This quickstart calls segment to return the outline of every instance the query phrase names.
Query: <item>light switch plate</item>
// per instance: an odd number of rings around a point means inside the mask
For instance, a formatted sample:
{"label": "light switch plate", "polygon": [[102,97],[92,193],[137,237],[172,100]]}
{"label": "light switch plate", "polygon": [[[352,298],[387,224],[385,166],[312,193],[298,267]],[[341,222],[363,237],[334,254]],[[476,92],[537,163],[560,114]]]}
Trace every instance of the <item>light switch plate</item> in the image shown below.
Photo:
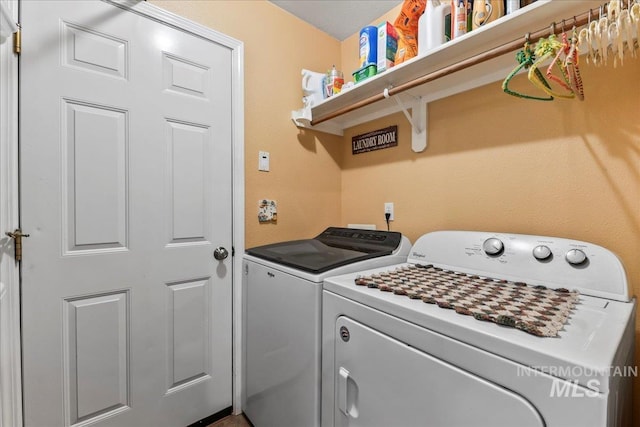
{"label": "light switch plate", "polygon": [[267,173],[270,169],[270,156],[269,152],[263,151],[259,151],[259,171],[267,171]]}

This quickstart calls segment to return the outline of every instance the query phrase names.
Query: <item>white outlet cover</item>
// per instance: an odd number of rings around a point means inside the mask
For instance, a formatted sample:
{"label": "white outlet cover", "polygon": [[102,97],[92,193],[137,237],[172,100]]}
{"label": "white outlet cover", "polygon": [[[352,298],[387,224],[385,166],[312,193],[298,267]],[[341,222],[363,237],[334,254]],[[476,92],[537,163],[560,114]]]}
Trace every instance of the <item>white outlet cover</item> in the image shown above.
{"label": "white outlet cover", "polygon": [[270,169],[270,153],[265,151],[259,151],[259,171],[264,171],[268,172]]}
{"label": "white outlet cover", "polygon": [[394,219],[394,203],[392,202],[386,202],[384,205],[384,211],[385,215],[390,212],[390,216],[389,221],[393,221]]}

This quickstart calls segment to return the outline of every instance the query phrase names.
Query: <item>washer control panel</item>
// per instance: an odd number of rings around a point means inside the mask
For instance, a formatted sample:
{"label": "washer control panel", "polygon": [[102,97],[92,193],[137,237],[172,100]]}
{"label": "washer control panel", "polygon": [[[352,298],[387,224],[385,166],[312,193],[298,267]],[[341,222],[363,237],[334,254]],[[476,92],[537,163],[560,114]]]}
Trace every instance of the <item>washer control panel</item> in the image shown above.
{"label": "washer control panel", "polygon": [[423,264],[432,264],[458,271],[489,277],[520,281],[536,285],[542,285],[553,288],[563,288],[574,289],[584,294],[625,301],[629,300],[628,284],[625,269],[615,254],[605,248],[592,243],[556,237],[469,231],[438,231],[426,234],[419,238],[411,249],[408,262]]}
{"label": "washer control panel", "polygon": [[[502,255],[504,251],[504,243],[498,238],[494,237],[490,237],[483,242],[482,247],[486,255],[494,257]],[[570,249],[564,254],[564,258],[569,265],[577,266],[584,265],[588,260],[586,253],[581,249]],[[537,261],[548,261],[552,259],[553,253],[547,245],[542,244],[534,247],[531,254]]]}

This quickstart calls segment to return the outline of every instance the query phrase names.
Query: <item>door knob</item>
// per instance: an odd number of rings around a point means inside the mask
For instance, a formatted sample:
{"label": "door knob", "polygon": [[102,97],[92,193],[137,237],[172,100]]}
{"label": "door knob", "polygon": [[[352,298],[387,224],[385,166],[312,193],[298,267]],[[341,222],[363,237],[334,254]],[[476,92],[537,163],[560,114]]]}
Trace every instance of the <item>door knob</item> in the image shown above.
{"label": "door knob", "polygon": [[213,254],[215,259],[220,261],[225,259],[227,258],[229,253],[228,252],[224,247],[219,247],[215,249]]}

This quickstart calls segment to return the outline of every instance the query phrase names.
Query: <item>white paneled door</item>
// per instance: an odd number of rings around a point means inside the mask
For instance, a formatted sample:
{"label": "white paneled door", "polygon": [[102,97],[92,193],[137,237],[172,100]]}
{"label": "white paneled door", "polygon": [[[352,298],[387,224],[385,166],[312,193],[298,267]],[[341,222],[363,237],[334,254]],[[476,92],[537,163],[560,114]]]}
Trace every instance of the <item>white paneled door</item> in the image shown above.
{"label": "white paneled door", "polygon": [[232,292],[231,257],[217,261],[212,255],[219,246],[231,252],[232,238],[232,76],[231,49],[146,16],[103,1],[28,1],[22,2],[21,106],[20,110],[22,227],[28,234],[22,268],[22,291],[25,427],[72,425],[182,427],[232,405]]}

